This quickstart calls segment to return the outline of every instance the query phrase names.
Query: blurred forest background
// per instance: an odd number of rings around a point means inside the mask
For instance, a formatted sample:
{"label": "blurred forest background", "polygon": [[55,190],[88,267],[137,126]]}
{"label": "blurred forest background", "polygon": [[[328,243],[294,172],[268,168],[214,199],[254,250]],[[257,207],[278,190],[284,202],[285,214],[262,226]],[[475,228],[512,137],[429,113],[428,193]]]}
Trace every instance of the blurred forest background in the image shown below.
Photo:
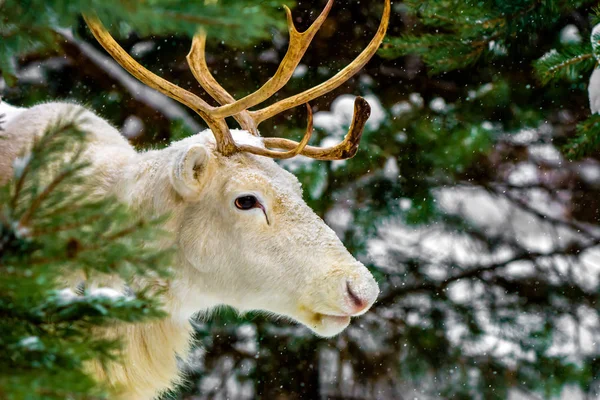
{"label": "blurred forest background", "polygon": [[[600,284],[600,120],[591,115],[587,86],[595,64],[592,30],[597,21],[596,2],[581,0],[394,1],[388,38],[377,56],[355,77],[335,91],[312,102],[317,132],[311,143],[337,142],[348,129],[354,95],[365,95],[373,110],[357,156],[351,160],[331,163],[298,158],[281,163],[302,180],[307,201],[341,237],[348,248],[375,273],[383,292],[374,307],[335,339],[320,339],[303,327],[255,314],[240,317],[225,308],[208,320],[193,320],[197,332],[195,350],[181,365],[190,378],[187,385],[164,399],[347,399],[454,398],[477,399],[599,398],[600,394],[600,324],[598,304]],[[63,98],[87,105],[116,126],[140,149],[159,147],[203,129],[201,120],[175,103],[145,89],[117,66],[96,43],[80,18],[15,23],[40,2],[0,2],[3,24],[0,28],[0,96],[11,105],[24,106]],[[208,41],[208,63],[218,81],[237,98],[255,90],[274,73],[287,47],[284,13],[276,2],[253,2],[270,11],[247,21],[258,30],[215,31]],[[280,99],[322,82],[351,61],[367,44],[379,24],[383,2],[338,0],[289,84],[271,100]],[[190,46],[190,28],[176,30],[176,20],[157,28],[124,6],[115,30],[124,48],[152,71],[207,98],[190,73],[185,58]],[[304,130],[305,112],[300,107],[261,126],[261,134],[296,137]],[[292,7],[298,28],[307,28],[326,2],[303,0]],[[224,1],[222,7],[245,2]]]}

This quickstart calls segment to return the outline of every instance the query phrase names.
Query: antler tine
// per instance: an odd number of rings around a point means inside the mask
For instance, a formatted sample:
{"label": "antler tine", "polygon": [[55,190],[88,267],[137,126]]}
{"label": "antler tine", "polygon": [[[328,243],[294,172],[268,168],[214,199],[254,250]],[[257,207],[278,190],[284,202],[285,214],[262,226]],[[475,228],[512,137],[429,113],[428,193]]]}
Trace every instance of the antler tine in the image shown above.
{"label": "antler tine", "polygon": [[[291,145],[287,148],[291,150],[284,152],[271,150],[266,148],[261,148],[248,145],[239,145],[238,147],[240,151],[247,152],[253,154],[279,159],[288,159],[302,153],[306,147],[312,135],[313,129],[313,119],[312,110],[309,104],[307,103],[307,107],[308,119],[306,131],[300,143],[295,142],[290,140]],[[272,139],[266,138],[263,140],[265,144]],[[272,146],[275,147],[284,148],[279,146]]]}
{"label": "antler tine", "polygon": [[146,85],[183,104],[193,110],[201,117],[202,117],[214,134],[217,144],[217,148],[223,155],[230,155],[237,151],[237,147],[226,124],[224,119],[216,117],[212,114],[214,108],[199,97],[192,93],[156,75],[144,67],[136,61],[116,42],[97,17],[88,15],[83,15],[84,19],[96,39],[112,57],[126,70],[136,78]]}
{"label": "antler tine", "polygon": [[[339,160],[351,158],[356,154],[362,135],[364,127],[370,115],[370,107],[367,101],[361,97],[356,97],[354,105],[354,113],[351,125],[347,134],[342,142],[335,146],[326,148],[322,148],[310,146],[305,146],[299,154],[318,160]],[[289,139],[277,138],[265,138],[264,143],[266,147],[285,149],[294,149],[299,147],[298,143]]]}
{"label": "antler tine", "polygon": [[[217,101],[225,104],[212,110],[212,115],[218,118],[222,118],[238,114],[268,99],[288,82],[315,35],[326,19],[334,0],[329,0],[320,15],[307,30],[301,33],[295,28],[291,12],[289,8],[285,6],[289,35],[290,35],[288,49],[274,76],[267,81],[261,88],[242,99],[232,102],[233,98],[216,81],[210,74],[204,55],[204,48],[199,46],[193,47],[188,57],[188,61],[193,72],[204,88],[205,83],[212,92]],[[203,39],[199,36],[198,40]]]}
{"label": "antler tine", "polygon": [[[211,73],[206,62],[205,50],[206,40],[206,32],[202,30],[193,37],[191,49],[186,58],[191,71],[195,77],[208,94],[210,95],[221,104],[226,104],[235,103],[235,99],[218,83]],[[242,128],[254,135],[258,137],[258,132],[256,124],[248,112],[244,110],[233,116]]]}
{"label": "antler tine", "polygon": [[303,92],[282,100],[262,109],[250,112],[257,125],[279,113],[312,100],[337,88],[358,72],[368,62],[378,49],[385,35],[388,26],[391,6],[389,0],[385,0],[385,4],[381,22],[377,32],[369,44],[355,60],[331,78],[317,86]]}

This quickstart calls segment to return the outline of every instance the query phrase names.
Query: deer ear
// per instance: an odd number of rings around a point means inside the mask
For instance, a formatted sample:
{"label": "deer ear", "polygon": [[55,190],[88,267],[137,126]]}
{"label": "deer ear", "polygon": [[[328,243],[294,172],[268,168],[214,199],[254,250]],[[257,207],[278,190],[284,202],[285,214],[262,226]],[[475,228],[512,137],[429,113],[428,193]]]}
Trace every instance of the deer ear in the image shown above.
{"label": "deer ear", "polygon": [[205,182],[203,175],[207,168],[208,162],[210,158],[210,154],[204,145],[195,144],[181,150],[176,156],[172,165],[172,169],[170,175],[171,182],[175,190],[185,199],[192,199],[198,196]]}

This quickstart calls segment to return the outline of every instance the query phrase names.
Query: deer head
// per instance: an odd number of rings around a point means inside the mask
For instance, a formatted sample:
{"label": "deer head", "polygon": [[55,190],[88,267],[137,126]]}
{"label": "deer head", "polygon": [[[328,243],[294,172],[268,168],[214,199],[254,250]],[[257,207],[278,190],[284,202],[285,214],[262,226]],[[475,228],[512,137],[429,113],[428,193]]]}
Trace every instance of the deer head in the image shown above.
{"label": "deer head", "polygon": [[[194,38],[187,59],[192,72],[204,89],[222,105],[213,107],[196,95],[159,77],[139,64],[121,48],[95,16],[84,16],[87,24],[98,41],[117,62],[140,81],[194,110],[208,124],[210,130],[175,143],[163,151],[170,161],[168,171],[170,184],[181,200],[181,221],[177,232],[181,270],[175,278],[179,286],[178,295],[186,305],[231,305],[243,311],[257,309],[291,317],[323,336],[335,335],[347,326],[351,317],[366,312],[380,292],[370,272],[347,251],[335,234],[302,200],[301,186],[296,178],[272,161],[301,155],[320,160],[339,160],[354,157],[370,110],[368,103],[360,97],[356,98],[353,120],[345,139],[335,147],[321,148],[308,145],[312,131],[312,115],[309,101],[338,87],[359,71],[376,52],[386,32],[390,11],[390,1],[386,0],[382,20],[375,37],[355,60],[333,77],[317,86],[264,108],[252,111],[248,109],[266,100],[286,84],[332,7],[333,0],[329,0],[324,10],[308,29],[300,34],[294,26],[291,11],[286,7],[290,39],[288,50],[275,75],[255,92],[237,101],[212,77],[206,63],[205,52],[206,33],[200,31]],[[258,125],[276,114],[302,104],[308,105],[308,127],[300,143],[283,138],[261,138],[258,133]],[[233,116],[244,130],[230,130],[224,119]]]}

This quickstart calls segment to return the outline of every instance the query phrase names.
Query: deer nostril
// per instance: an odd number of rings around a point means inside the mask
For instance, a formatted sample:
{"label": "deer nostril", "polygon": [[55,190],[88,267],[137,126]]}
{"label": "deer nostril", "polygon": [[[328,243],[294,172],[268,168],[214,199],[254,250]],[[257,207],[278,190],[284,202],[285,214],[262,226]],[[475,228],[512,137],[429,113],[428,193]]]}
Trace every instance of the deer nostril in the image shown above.
{"label": "deer nostril", "polygon": [[346,287],[347,293],[353,304],[358,308],[363,308],[365,304],[365,303],[360,297],[355,294],[351,287],[350,283],[347,280],[346,284]]}

